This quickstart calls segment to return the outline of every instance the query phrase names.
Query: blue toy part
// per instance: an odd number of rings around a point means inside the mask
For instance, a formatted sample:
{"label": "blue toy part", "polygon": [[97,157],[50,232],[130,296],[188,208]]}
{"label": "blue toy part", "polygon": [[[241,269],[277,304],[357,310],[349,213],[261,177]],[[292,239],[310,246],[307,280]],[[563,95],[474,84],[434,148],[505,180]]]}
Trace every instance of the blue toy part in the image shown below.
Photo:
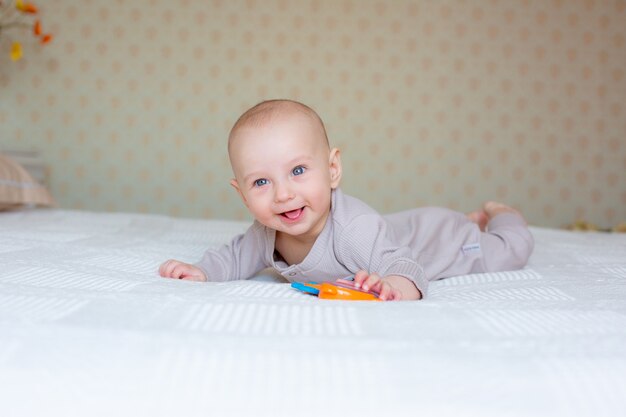
{"label": "blue toy part", "polygon": [[295,283],[291,283],[291,287],[301,291],[307,293],[314,295],[319,295],[319,285],[316,283],[305,283],[293,282]]}

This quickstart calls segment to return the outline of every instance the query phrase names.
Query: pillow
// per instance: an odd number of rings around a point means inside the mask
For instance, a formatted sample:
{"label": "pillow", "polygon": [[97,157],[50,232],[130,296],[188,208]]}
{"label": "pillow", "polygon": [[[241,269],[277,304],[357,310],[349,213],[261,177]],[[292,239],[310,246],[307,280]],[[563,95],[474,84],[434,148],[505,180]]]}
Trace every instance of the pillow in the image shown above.
{"label": "pillow", "polygon": [[22,206],[50,206],[55,205],[54,200],[46,188],[33,179],[31,175],[18,163],[4,155],[0,154],[0,210],[15,208]]}

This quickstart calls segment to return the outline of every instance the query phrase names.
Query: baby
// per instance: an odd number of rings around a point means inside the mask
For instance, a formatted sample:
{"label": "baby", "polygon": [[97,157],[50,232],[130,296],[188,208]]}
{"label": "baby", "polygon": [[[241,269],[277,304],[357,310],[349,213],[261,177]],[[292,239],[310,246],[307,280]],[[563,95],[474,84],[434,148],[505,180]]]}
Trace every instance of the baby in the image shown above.
{"label": "baby", "polygon": [[270,266],[291,282],[353,280],[357,288],[376,291],[382,300],[416,300],[426,296],[429,281],[462,274],[518,269],[525,265],[532,251],[534,242],[524,219],[516,210],[500,203],[486,202],[482,209],[466,215],[443,208],[421,208],[383,216],[359,200],[344,194],[339,187],[342,171],[339,149],[330,147],[323,122],[315,111],[303,104],[287,100],[273,100],[260,103],[244,113],[231,130],[228,141],[228,151],[235,178],[230,181],[255,220],[248,230],[220,248],[206,251],[201,260],[194,265],[170,259],[160,266],[159,272],[162,277],[199,281],[222,281],[246,279]]}

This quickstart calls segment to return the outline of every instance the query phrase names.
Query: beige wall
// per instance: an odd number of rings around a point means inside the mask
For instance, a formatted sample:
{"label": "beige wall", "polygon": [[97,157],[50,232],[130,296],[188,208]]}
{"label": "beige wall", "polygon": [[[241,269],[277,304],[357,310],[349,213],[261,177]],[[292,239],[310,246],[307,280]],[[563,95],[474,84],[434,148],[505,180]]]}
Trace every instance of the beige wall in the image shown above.
{"label": "beige wall", "polygon": [[265,98],[290,97],[314,106],[326,122],[331,141],[344,151],[344,191],[362,198],[384,213],[423,205],[442,205],[470,211],[487,198],[502,200],[522,208],[533,225],[559,226],[582,217],[606,227],[626,219],[626,2],[622,0],[590,1],[497,0],[409,1],[315,0],[309,1],[153,0],[121,1],[40,0],[45,25],[57,38],[44,49],[25,41],[25,59],[16,63],[9,61],[7,38],[0,40],[0,148],[39,150],[51,169],[51,190],[63,207],[96,210],[155,212],[191,217],[248,218],[229,182],[230,174],[224,143],[230,126],[244,109]]}

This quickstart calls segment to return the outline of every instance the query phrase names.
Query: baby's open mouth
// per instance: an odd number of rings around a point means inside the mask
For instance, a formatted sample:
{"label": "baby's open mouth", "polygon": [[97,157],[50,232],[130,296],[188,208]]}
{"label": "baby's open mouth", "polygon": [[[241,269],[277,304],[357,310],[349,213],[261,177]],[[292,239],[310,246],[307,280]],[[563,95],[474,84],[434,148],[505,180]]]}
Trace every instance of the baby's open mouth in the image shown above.
{"label": "baby's open mouth", "polygon": [[297,209],[281,213],[280,215],[289,219],[292,220],[299,218],[302,213],[304,209],[304,207],[302,207]]}

